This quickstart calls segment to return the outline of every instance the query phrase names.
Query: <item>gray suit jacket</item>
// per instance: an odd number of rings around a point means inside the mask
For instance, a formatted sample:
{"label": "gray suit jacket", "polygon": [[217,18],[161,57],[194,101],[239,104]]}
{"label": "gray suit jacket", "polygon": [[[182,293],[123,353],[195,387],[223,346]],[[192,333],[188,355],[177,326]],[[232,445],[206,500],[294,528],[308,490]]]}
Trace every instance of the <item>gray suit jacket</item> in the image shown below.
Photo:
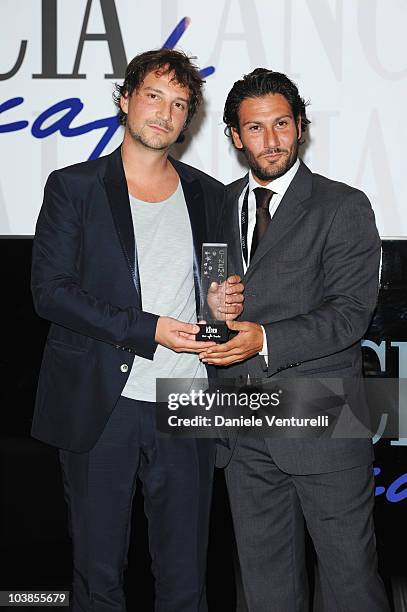
{"label": "gray suit jacket", "polygon": [[[217,369],[220,377],[240,379],[253,378],[288,377],[292,376],[362,377],[360,341],[369,324],[377,301],[380,242],[371,205],[365,194],[354,188],[313,173],[302,163],[281,202],[245,274],[242,265],[238,211],[238,199],[248,181],[248,176],[238,180],[228,186],[223,222],[224,241],[229,244],[229,268],[242,275],[245,286],[245,305],[241,319],[261,323],[265,328],[268,346],[268,364],[259,354],[238,365]],[[354,467],[371,461],[373,456],[371,440],[327,439],[273,439],[267,440],[274,459],[282,470],[295,474],[321,473]],[[231,458],[236,440],[232,438],[218,445],[217,466],[225,466]]]}

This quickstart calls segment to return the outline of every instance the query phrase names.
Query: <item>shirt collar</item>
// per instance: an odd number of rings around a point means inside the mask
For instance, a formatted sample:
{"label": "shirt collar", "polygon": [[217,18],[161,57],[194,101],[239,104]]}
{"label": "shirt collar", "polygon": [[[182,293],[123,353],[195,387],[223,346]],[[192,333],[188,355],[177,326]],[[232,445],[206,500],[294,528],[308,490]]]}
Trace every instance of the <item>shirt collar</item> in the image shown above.
{"label": "shirt collar", "polygon": [[257,187],[263,187],[269,189],[282,196],[284,195],[299,168],[300,164],[299,158],[298,157],[293,166],[283,175],[271,181],[266,185],[261,185],[255,180],[250,169],[249,173],[249,191],[251,192]]}

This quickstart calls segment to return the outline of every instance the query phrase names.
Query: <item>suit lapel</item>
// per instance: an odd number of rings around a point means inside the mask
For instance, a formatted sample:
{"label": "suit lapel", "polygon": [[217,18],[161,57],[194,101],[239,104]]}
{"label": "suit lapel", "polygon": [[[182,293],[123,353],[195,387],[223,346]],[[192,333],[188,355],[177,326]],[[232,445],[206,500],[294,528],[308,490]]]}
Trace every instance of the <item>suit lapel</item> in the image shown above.
{"label": "suit lapel", "polygon": [[201,290],[201,272],[202,244],[208,241],[207,226],[207,221],[205,211],[205,203],[203,191],[200,181],[190,174],[187,167],[170,156],[169,160],[176,170],[180,178],[189,216],[193,239],[193,270],[197,311],[198,315],[200,310]]}
{"label": "suit lapel", "polygon": [[[130,207],[127,184],[121,157],[121,148],[119,147],[108,157],[104,183],[116,229],[132,280],[136,289],[141,306],[141,291],[133,224]],[[193,239],[193,267],[196,303],[198,313],[200,306],[201,283],[200,279],[201,257],[202,243],[207,241],[207,223],[205,208],[204,196],[200,182],[188,172],[187,167],[172,158],[168,158],[180,177],[190,221]]]}
{"label": "suit lapel", "polygon": [[292,226],[293,222],[297,222],[306,214],[306,210],[300,204],[311,196],[312,186],[312,174],[302,161],[298,170],[282,199],[272,219],[268,228],[259,245],[247,270],[244,280],[245,282],[250,277],[253,271],[264,256],[270,249],[275,248]]}
{"label": "suit lapel", "polygon": [[234,273],[239,274],[242,279],[244,275],[241,248],[239,210],[238,204],[239,198],[242,192],[246,187],[248,183],[248,174],[245,177],[233,183],[228,188],[228,196],[226,204],[223,225],[223,232],[225,237],[225,241],[228,245],[228,249],[229,273]]}
{"label": "suit lapel", "polygon": [[137,255],[135,245],[134,230],[130,207],[127,184],[121,157],[121,149],[120,147],[108,156],[106,172],[103,180],[116,229],[125,258],[128,266],[132,281],[136,289],[141,307],[141,290],[137,260]]}

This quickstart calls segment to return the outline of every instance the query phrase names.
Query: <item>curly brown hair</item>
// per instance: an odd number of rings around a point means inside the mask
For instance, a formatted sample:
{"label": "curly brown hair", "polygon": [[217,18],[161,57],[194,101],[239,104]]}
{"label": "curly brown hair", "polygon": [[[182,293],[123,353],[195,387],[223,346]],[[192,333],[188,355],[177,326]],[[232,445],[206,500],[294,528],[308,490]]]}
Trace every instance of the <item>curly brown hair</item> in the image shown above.
{"label": "curly brown hair", "polygon": [[120,106],[120,98],[126,95],[130,95],[142,85],[145,75],[154,70],[160,70],[164,69],[165,73],[174,73],[173,79],[179,84],[188,88],[189,92],[188,111],[187,118],[185,123],[184,130],[187,128],[203,99],[202,92],[202,88],[204,81],[200,76],[198,67],[191,61],[195,57],[188,57],[184,52],[166,48],[162,48],[144,52],[136,56],[131,60],[126,69],[124,81],[122,85],[116,84],[113,96],[113,100],[119,111],[119,120],[121,125],[126,125],[127,115],[122,110]]}

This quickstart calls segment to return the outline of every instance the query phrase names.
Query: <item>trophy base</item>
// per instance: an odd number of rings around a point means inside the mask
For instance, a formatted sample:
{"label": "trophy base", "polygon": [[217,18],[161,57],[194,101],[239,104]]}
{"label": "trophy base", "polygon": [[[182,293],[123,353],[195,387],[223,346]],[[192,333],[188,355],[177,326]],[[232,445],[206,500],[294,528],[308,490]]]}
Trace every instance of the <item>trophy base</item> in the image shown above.
{"label": "trophy base", "polygon": [[226,343],[229,339],[230,331],[226,324],[222,322],[216,322],[214,323],[207,323],[205,324],[199,323],[200,331],[196,335],[196,341],[210,341],[220,343]]}

